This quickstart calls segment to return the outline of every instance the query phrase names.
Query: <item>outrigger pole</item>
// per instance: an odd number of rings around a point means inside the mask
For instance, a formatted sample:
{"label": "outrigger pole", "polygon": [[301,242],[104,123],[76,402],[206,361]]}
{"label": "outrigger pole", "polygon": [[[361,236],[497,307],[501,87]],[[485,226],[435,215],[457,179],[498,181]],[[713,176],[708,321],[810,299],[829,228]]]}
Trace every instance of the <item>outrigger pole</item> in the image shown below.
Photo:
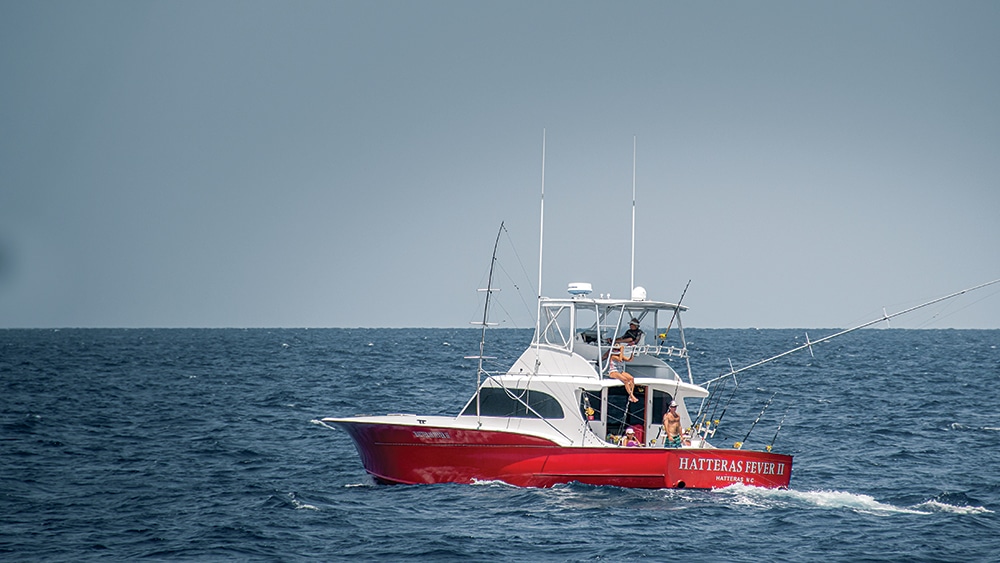
{"label": "outrigger pole", "polygon": [[950,294],[892,314],[887,314],[883,307],[883,316],[873,320],[814,341],[809,341],[807,335],[807,343],[777,355],[751,364],[712,379],[705,381],[700,385],[704,386],[758,366],[762,365],[807,348],[811,350],[813,346],[855,331],[890,319],[967,293],[992,285],[1000,283],[1000,278],[973,287]]}

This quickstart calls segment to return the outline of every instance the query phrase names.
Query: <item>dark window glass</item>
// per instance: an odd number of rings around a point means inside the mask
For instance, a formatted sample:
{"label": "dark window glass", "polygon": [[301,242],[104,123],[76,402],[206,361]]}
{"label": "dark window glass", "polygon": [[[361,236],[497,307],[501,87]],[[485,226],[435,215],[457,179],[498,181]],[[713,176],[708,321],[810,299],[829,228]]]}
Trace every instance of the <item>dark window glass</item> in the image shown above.
{"label": "dark window glass", "polygon": [[661,423],[664,415],[667,411],[669,404],[674,398],[668,393],[654,389],[653,394],[653,410],[651,419],[651,423],[656,424]]}
{"label": "dark window glass", "polygon": [[[485,416],[528,418],[538,418],[559,419],[564,418],[564,413],[558,401],[550,395],[539,391],[516,389],[505,390],[501,388],[483,388],[480,392],[480,415]],[[472,400],[463,412],[462,416],[476,416],[476,401]]]}
{"label": "dark window glass", "polygon": [[627,427],[635,425],[643,425],[645,418],[645,386],[635,386],[634,393],[640,402],[634,403],[628,402],[628,393],[623,386],[612,386],[608,388],[607,407],[607,428],[609,434],[623,435]]}

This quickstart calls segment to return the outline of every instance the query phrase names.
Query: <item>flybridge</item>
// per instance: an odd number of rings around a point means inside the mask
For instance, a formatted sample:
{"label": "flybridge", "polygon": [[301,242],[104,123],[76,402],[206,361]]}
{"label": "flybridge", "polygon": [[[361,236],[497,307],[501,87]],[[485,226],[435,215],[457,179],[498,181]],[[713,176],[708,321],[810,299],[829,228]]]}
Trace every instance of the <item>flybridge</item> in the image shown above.
{"label": "flybridge", "polygon": [[608,357],[618,337],[634,322],[641,328],[638,340],[629,344],[628,352],[633,358],[629,365],[629,372],[638,377],[680,379],[675,369],[664,361],[669,358],[683,359],[687,382],[693,381],[680,313],[688,308],[678,304],[647,300],[645,290],[637,287],[632,300],[588,297],[592,290],[589,284],[574,282],[568,286],[569,298],[541,298],[539,305],[540,323],[531,346],[559,350],[580,357],[594,365],[597,375],[606,372],[609,366]]}

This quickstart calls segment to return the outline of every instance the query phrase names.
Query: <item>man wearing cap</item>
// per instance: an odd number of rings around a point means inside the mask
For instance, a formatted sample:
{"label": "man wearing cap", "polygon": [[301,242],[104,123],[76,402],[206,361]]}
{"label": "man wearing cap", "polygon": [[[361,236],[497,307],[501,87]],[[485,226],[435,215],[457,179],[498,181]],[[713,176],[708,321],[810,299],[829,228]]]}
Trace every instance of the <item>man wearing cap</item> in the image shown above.
{"label": "man wearing cap", "polygon": [[620,343],[634,346],[638,345],[643,335],[643,331],[640,330],[638,319],[632,318],[629,323],[629,329],[620,337],[614,340],[614,343]]}
{"label": "man wearing cap", "polygon": [[[618,344],[636,346],[638,345],[643,335],[643,331],[639,327],[639,322],[637,318],[632,318],[629,323],[629,329],[620,337],[613,340],[607,339],[608,343],[613,345]],[[610,350],[602,356],[602,360],[606,360],[611,352]],[[624,346],[619,347],[613,347],[623,350]]]}
{"label": "man wearing cap", "polygon": [[681,439],[682,429],[680,421],[680,417],[677,413],[677,403],[672,400],[669,405],[668,410],[663,417],[663,430],[666,436],[665,442],[665,446],[675,448],[681,446]]}

